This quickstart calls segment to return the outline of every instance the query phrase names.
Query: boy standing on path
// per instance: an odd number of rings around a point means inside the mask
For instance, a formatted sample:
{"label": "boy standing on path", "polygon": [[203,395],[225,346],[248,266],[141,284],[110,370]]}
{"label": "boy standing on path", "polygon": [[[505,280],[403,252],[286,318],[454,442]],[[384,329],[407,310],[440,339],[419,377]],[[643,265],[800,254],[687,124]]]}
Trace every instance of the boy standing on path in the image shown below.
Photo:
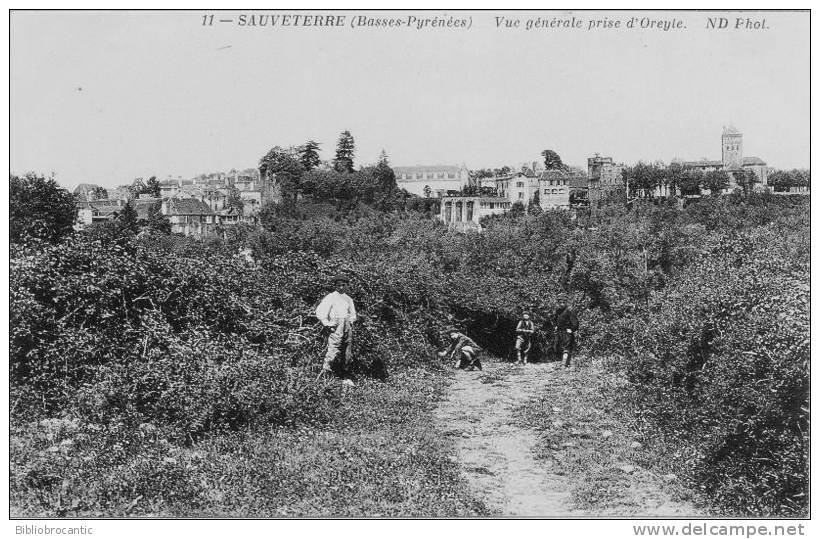
{"label": "boy standing on path", "polygon": [[578,320],[573,310],[568,306],[566,297],[562,295],[558,299],[558,306],[555,312],[555,344],[557,348],[562,354],[562,360],[565,367],[570,366],[572,352],[575,344],[575,334],[578,329]]}
{"label": "boy standing on path", "polygon": [[534,327],[529,314],[525,312],[523,315],[516,328],[516,334],[515,347],[517,354],[517,364],[527,364],[528,360],[528,353],[530,352],[532,336],[534,332]]}
{"label": "boy standing on path", "polygon": [[347,368],[352,360],[353,323],[358,319],[352,298],[345,293],[349,280],[347,276],[340,274],[333,277],[334,291],[325,296],[316,309],[316,315],[323,325],[331,330],[327,342],[327,348],[321,374],[333,372],[334,363],[343,377],[348,377]]}

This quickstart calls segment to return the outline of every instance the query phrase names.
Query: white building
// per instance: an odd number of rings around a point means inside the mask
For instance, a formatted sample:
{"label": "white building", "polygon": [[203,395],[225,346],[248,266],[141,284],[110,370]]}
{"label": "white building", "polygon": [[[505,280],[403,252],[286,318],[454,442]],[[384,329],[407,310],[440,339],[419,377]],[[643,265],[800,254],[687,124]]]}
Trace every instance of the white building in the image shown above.
{"label": "white building", "polygon": [[449,226],[462,230],[481,230],[480,219],[487,216],[502,214],[510,210],[512,204],[507,198],[497,197],[471,196],[448,196],[442,198],[438,218]]}
{"label": "white building", "polygon": [[511,203],[520,202],[525,205],[532,199],[534,195],[539,189],[539,179],[529,168],[508,176],[499,177],[495,179],[496,193],[501,197],[508,199]]}
{"label": "white building", "polygon": [[570,193],[573,186],[574,180],[578,180],[577,175],[565,170],[545,170],[539,178],[539,200],[540,206],[544,209],[570,208]]}
{"label": "white building", "polygon": [[458,191],[469,184],[469,171],[463,163],[461,166],[447,165],[399,167],[392,167],[395,174],[398,187],[418,196],[432,196],[436,190],[449,191]]}

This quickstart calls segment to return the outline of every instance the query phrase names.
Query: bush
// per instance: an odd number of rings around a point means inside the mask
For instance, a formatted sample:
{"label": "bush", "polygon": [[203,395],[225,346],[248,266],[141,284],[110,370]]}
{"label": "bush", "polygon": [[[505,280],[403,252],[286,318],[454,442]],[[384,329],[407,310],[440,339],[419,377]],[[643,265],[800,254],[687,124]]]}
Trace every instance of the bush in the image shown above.
{"label": "bush", "polygon": [[53,178],[48,179],[29,173],[22,177],[10,175],[9,182],[9,238],[13,244],[32,238],[49,242],[58,242],[71,232],[77,214],[75,196],[59,186]]}
{"label": "bush", "polygon": [[[443,346],[442,328],[457,324],[493,355],[510,357],[520,310],[531,310],[538,329],[533,359],[546,356],[556,294],[567,291],[581,321],[578,344],[590,354],[613,358],[610,364],[625,371],[649,433],[663,435],[679,447],[692,486],[702,486],[728,512],[753,515],[798,515],[806,512],[807,453],[809,222],[806,201],[752,195],[745,198],[711,197],[683,209],[643,204],[628,213],[617,207],[602,207],[595,227],[557,211],[486,219],[483,233],[457,233],[415,211],[382,212],[347,201],[336,205],[308,202],[266,209],[264,228],[236,227],[227,239],[196,240],[160,234],[133,237],[110,227],[94,228],[55,244],[30,243],[12,247],[10,270],[10,359],[12,422],[16,429],[44,420],[80,418],[87,428],[110,429],[112,466],[133,466],[134,477],[153,478],[157,470],[137,464],[128,447],[147,428],[171,445],[189,445],[212,434],[276,426],[289,429],[339,427],[349,410],[340,409],[339,395],[314,383],[324,343],[312,311],[330,287],[330,276],[342,270],[351,276],[350,291],[361,317],[354,340],[355,371],[361,376],[399,375],[421,367],[431,373],[441,367],[433,351]],[[42,485],[54,494],[59,473],[45,464],[29,476],[16,467],[15,485]],[[196,485],[181,479],[173,488],[190,494]]]}

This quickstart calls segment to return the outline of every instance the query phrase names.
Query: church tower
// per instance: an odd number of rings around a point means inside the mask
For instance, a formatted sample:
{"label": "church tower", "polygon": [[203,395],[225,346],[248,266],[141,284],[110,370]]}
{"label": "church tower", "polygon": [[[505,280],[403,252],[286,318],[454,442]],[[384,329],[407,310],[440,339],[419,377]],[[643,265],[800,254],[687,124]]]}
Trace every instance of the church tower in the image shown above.
{"label": "church tower", "polygon": [[722,134],[722,160],[724,168],[731,169],[738,169],[742,167],[743,162],[742,139],[742,134],[737,129],[730,125],[729,127],[724,126]]}

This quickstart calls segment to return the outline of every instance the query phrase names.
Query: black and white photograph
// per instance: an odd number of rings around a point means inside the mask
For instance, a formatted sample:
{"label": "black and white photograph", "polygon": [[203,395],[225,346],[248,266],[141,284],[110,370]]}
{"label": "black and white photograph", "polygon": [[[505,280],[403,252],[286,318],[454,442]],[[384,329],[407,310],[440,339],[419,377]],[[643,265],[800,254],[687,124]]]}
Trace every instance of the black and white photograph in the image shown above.
{"label": "black and white photograph", "polygon": [[805,536],[810,517],[810,82],[810,10],[413,10],[275,9],[9,10],[8,369],[8,528],[17,535],[92,535],[85,526],[115,529],[185,519],[221,521],[312,519],[537,519],[564,525],[562,536],[591,520],[612,536]]}

